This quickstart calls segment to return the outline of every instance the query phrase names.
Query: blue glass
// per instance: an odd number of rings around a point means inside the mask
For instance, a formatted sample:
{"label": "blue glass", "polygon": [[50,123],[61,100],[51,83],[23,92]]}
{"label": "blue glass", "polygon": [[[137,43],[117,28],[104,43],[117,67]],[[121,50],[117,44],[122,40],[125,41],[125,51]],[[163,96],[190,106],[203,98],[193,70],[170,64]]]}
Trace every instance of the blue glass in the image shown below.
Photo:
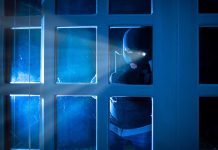
{"label": "blue glass", "polygon": [[40,125],[40,97],[38,96],[10,96],[10,134],[11,140],[10,147],[16,149],[39,149],[39,145]]}
{"label": "blue glass", "polygon": [[96,12],[96,0],[56,0],[56,13],[61,15],[65,15],[80,14],[95,14]]}
{"label": "blue glass", "polygon": [[41,52],[40,54],[41,46],[41,30],[39,29],[12,29],[10,32],[11,32],[11,36],[6,36],[6,47],[6,55],[11,59],[5,60],[11,62],[6,62],[7,66],[10,70],[8,74],[10,77],[9,82],[14,83],[25,83],[40,82],[40,58]]}
{"label": "blue glass", "polygon": [[5,15],[8,16],[23,16],[36,15],[40,15],[41,13],[41,0],[5,0]]}
{"label": "blue glass", "polygon": [[207,150],[218,149],[218,128],[218,122],[217,118],[218,114],[218,97],[200,97],[199,106],[199,144],[200,150]]}
{"label": "blue glass", "polygon": [[218,13],[218,1],[216,0],[199,0],[198,5],[199,3],[199,12],[202,13]]}
{"label": "blue glass", "polygon": [[199,32],[199,82],[203,84],[218,84],[218,69],[217,71],[218,63],[218,27],[200,27]]}
{"label": "blue glass", "polygon": [[57,115],[57,149],[60,150],[66,149],[69,150],[95,150],[96,144],[96,100],[94,97],[76,96],[57,96],[56,111]]}
{"label": "blue glass", "polygon": [[57,83],[91,83],[89,82],[95,83],[96,65],[96,29],[94,28],[58,28],[57,31]]}
{"label": "blue glass", "polygon": [[152,103],[151,98],[147,97],[111,97],[110,100],[110,115],[109,138],[109,144],[110,150],[151,150],[152,140]]}
{"label": "blue glass", "polygon": [[151,12],[151,0],[109,0],[109,13],[112,14],[150,14]]}

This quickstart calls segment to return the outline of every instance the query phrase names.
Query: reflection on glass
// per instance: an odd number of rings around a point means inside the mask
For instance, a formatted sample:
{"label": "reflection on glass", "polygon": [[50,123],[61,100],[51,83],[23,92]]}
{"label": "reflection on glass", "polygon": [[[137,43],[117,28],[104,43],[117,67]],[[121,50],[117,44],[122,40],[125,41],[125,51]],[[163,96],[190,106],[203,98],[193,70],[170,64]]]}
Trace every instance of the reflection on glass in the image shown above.
{"label": "reflection on glass", "polygon": [[217,118],[218,114],[218,97],[201,97],[200,99],[199,120],[199,125],[200,143],[200,150],[213,150],[218,149],[218,128],[218,122]]}
{"label": "reflection on glass", "polygon": [[199,79],[200,83],[207,84],[218,84],[218,69],[217,71],[218,63],[218,27],[200,27],[199,32],[199,51],[200,49],[199,56],[199,72]]}
{"label": "reflection on glass", "polygon": [[202,13],[218,13],[218,1],[216,0],[199,0],[199,12]]}
{"label": "reflection on glass", "polygon": [[81,28],[77,27],[79,28],[58,28],[57,31],[57,83],[96,83],[96,75],[95,77],[96,71],[96,28]]}
{"label": "reflection on glass", "polygon": [[151,12],[151,0],[109,0],[109,13],[112,14],[150,14]]}
{"label": "reflection on glass", "polygon": [[65,15],[82,14],[95,14],[96,12],[96,0],[56,0],[56,13],[61,15]]}
{"label": "reflection on glass", "polygon": [[111,97],[110,100],[110,129],[109,138],[110,150],[127,150],[125,149],[131,150],[140,149],[151,150],[151,146],[152,120],[152,102],[151,98],[145,97]]}
{"label": "reflection on glass", "polygon": [[24,96],[20,96],[16,95],[17,96],[10,96],[10,140],[11,138],[10,147],[13,149],[39,149],[40,137],[39,138],[40,132],[40,97],[38,96],[31,96],[33,95],[28,96],[28,95]]}
{"label": "reflection on glass", "polygon": [[6,75],[7,81],[5,82],[16,83],[29,83],[40,82],[40,58],[41,52],[40,54],[41,44],[41,30],[39,29],[6,29],[5,31],[6,43],[5,41],[6,65]]}
{"label": "reflection on glass", "polygon": [[56,100],[57,100],[56,106],[57,120],[57,149],[65,149],[86,150],[95,150],[96,146],[96,98],[94,97],[82,96],[57,96]]}
{"label": "reflection on glass", "polygon": [[41,0],[5,0],[5,15],[8,16],[23,16],[36,15],[40,15],[41,13]]}
{"label": "reflection on glass", "polygon": [[151,84],[152,82],[152,28],[150,27],[123,28],[112,27],[109,32],[109,36],[110,44],[109,48],[110,58],[110,82],[113,83],[137,84]]}

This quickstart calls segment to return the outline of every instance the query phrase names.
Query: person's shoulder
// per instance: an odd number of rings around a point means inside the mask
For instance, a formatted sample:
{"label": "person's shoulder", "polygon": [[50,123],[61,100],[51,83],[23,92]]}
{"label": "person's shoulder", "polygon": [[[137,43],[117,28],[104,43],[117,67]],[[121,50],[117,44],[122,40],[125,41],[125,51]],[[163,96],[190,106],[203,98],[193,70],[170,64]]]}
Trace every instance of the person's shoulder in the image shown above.
{"label": "person's shoulder", "polygon": [[109,79],[111,83],[121,83],[122,81],[121,82],[121,77],[123,73],[121,72],[114,72],[110,75],[110,79]]}

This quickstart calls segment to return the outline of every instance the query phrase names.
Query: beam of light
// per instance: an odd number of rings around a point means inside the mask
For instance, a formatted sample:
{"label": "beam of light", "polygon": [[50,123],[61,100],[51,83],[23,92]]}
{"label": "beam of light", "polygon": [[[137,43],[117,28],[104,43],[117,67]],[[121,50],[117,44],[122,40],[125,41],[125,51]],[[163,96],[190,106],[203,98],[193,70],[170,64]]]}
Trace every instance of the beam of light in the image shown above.
{"label": "beam of light", "polygon": [[[89,32],[90,26],[77,26],[73,27],[66,27],[68,28],[62,27],[64,28],[60,27],[57,29],[87,29],[87,31],[85,30],[80,31],[87,35],[83,38],[82,36],[78,35],[79,36],[75,35],[68,34],[72,32],[77,35],[79,30],[69,30],[69,32],[66,31],[68,30],[61,30],[58,34],[58,44],[60,43],[62,39],[60,38],[68,38],[67,44],[66,42],[65,45],[61,44],[57,48],[56,55],[59,55],[60,59],[61,60],[56,60],[58,69],[56,83],[59,84],[70,84],[74,83],[81,84],[96,84],[97,82],[97,75],[96,71],[97,67],[97,27],[92,27],[96,30],[90,31]],[[60,55],[66,55],[63,51],[65,50],[66,48],[66,52],[71,52],[68,54],[78,58],[70,60],[70,59],[69,55],[67,59]],[[85,60],[86,61],[81,63],[83,67],[85,67],[85,66],[84,62],[88,68],[80,68],[77,67],[80,60]],[[78,46],[84,43],[87,44],[81,49],[77,48],[77,44],[78,42]],[[78,81],[73,80],[73,76],[78,77]],[[89,39],[87,38],[94,36],[96,37],[93,39]],[[77,51],[80,52],[78,55],[74,55]],[[86,62],[88,58],[88,60],[92,61],[90,63]],[[71,47],[73,43],[73,47],[71,49]],[[95,47],[95,50],[91,49]],[[91,56],[86,56],[89,54]],[[92,76],[93,72],[95,74]],[[63,61],[68,61],[68,63],[66,62]],[[88,42],[89,45],[87,45]]]}

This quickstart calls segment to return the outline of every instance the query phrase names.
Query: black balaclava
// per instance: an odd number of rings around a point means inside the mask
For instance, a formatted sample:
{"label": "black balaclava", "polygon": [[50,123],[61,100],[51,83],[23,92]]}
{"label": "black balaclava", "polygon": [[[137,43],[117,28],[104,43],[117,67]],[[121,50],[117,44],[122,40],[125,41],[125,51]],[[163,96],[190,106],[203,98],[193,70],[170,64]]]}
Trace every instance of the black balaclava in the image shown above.
{"label": "black balaclava", "polygon": [[142,67],[144,64],[148,63],[149,59],[150,61],[152,56],[151,56],[152,38],[151,27],[141,27],[137,28],[131,28],[126,31],[124,35],[123,42],[123,57],[126,63],[129,63],[127,64],[133,63],[137,64],[138,67]]}

